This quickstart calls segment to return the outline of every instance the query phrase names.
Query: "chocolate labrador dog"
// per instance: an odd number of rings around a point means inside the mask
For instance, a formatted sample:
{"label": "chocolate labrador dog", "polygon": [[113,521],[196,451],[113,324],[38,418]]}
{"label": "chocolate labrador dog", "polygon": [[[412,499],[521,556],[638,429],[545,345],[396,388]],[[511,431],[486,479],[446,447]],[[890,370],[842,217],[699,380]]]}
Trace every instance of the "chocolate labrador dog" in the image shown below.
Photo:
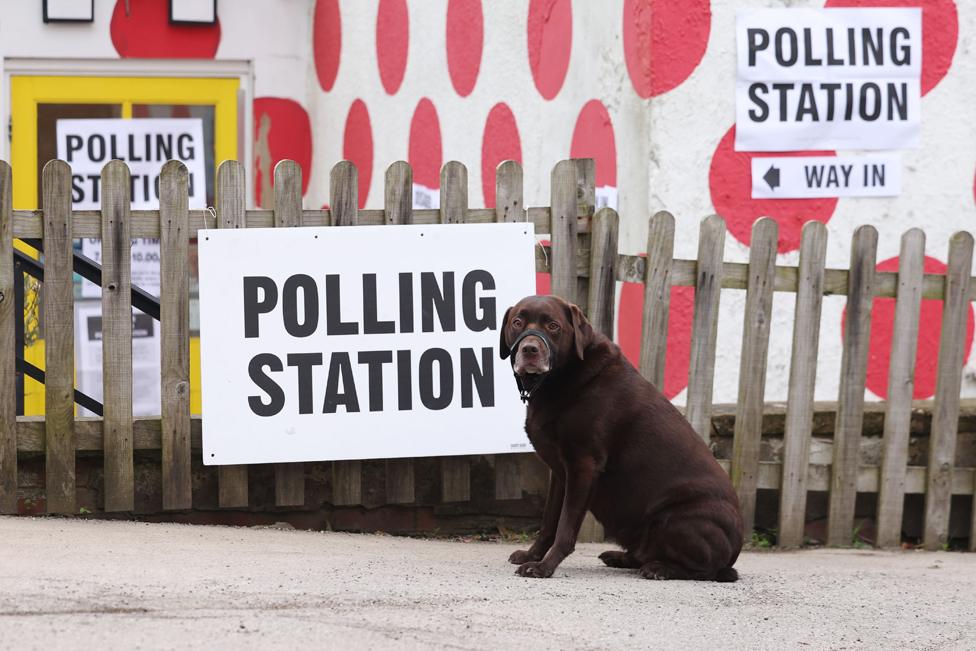
{"label": "chocolate labrador dog", "polygon": [[507,310],[500,332],[500,356],[510,358],[521,395],[527,403],[526,432],[536,451],[552,472],[540,535],[528,550],[517,551],[509,557],[520,576],[546,578],[573,550],[586,510],[590,510],[623,551],[605,551],[599,558],[610,567],[638,569],[641,576],[653,579],[686,579],[731,582],[739,577],[733,566],[742,546],[742,524],[737,496],[728,477],[699,435],[657,388],[644,379],[609,338],[594,331],[578,307],[553,296],[529,296]]}

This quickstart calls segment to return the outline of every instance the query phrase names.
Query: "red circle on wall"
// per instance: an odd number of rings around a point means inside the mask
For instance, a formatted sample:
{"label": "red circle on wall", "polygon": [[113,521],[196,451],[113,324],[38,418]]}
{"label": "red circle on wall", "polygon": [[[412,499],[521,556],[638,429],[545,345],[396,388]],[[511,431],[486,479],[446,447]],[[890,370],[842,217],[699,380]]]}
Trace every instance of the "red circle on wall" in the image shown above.
{"label": "red circle on wall", "polygon": [[[312,151],[312,134],[309,116],[303,107],[293,100],[285,98],[261,97],[253,101],[253,113],[255,144],[255,194],[257,205],[262,205],[262,193],[263,169],[267,170],[273,182],[274,169],[278,162],[285,159],[294,160],[302,169],[302,195],[306,193],[311,177]],[[270,154],[270,161],[260,160],[265,147],[262,138],[267,138],[267,150]]]}
{"label": "red circle on wall", "polygon": [[678,3],[671,0],[625,0],[623,14],[623,46],[628,72],[634,88],[639,96],[646,98],[662,94],[680,85],[698,66],[707,48],[711,23],[710,0],[684,0]]}
{"label": "red circle on wall", "polygon": [[411,120],[408,150],[408,159],[413,171],[413,182],[431,189],[439,189],[439,176],[442,163],[442,143],[438,115],[434,104],[427,98],[422,98],[418,104]]}
{"label": "red circle on wall", "polygon": [[735,130],[734,125],[720,141],[712,158],[709,173],[709,186],[714,209],[726,222],[729,233],[737,240],[747,245],[750,243],[752,224],[761,217],[766,216],[775,220],[779,228],[779,239],[778,252],[783,253],[799,249],[803,223],[814,220],[826,223],[832,217],[837,203],[837,198],[812,199],[752,199],[751,194],[752,175],[751,166],[753,157],[833,156],[833,151],[761,152],[738,152],[734,150]]}
{"label": "red circle on wall", "polygon": [[[923,299],[920,311],[913,393],[913,399],[919,400],[933,397],[936,388],[943,305],[943,300]],[[866,378],[866,387],[881,398],[887,398],[888,378],[896,302],[895,298],[875,298],[873,302],[869,353]],[[963,361],[969,358],[974,336],[974,312],[970,304],[967,322]],[[924,273],[945,274],[947,265],[935,258],[926,256],[924,260]],[[876,266],[877,271],[897,272],[900,259],[896,256],[883,261]],[[846,328],[846,307],[842,316],[842,338]]]}
{"label": "red circle on wall", "polygon": [[371,180],[373,161],[373,143],[369,113],[365,104],[362,100],[358,99],[351,104],[346,120],[343,138],[343,158],[352,162],[356,166],[358,173],[358,207],[362,209],[366,204]]}
{"label": "red circle on wall", "polygon": [[448,70],[454,89],[460,96],[465,97],[471,93],[476,83],[480,68],[483,46],[483,18],[481,0],[449,0],[447,11],[446,34],[446,47]]}
{"label": "red circle on wall", "polygon": [[544,99],[551,100],[557,95],[565,79],[569,64],[572,42],[572,9],[570,0],[530,0],[528,12],[527,31],[529,63],[535,85]]}
{"label": "red circle on wall", "polygon": [[957,46],[959,27],[956,3],[952,0],[827,0],[825,7],[832,8],[887,7],[920,7],[922,11],[922,53],[921,92],[923,96],[938,84],[945,76],[951,66]]}
{"label": "red circle on wall", "polygon": [[[665,367],[664,387],[657,387],[668,399],[672,399],[684,390],[688,383],[690,360],[691,338],[694,309],[694,287],[675,286],[671,288]],[[635,367],[639,368],[644,298],[644,284],[624,282],[621,289],[617,331],[618,341],[622,351]]]}
{"label": "red circle on wall", "polygon": [[197,26],[173,25],[169,23],[169,4],[167,0],[145,0],[129,3],[128,16],[125,0],[117,0],[110,22],[110,35],[113,45],[120,56],[124,58],[214,58],[221,39],[220,19],[214,24]]}
{"label": "red circle on wall", "polygon": [[522,157],[520,137],[514,115],[506,103],[498,103],[490,110],[485,124],[482,142],[481,170],[484,205],[489,208],[495,207],[496,189],[496,169],[499,164],[507,159],[521,162]]}
{"label": "red circle on wall", "polygon": [[386,92],[391,95],[397,92],[403,80],[407,61],[409,37],[409,20],[406,0],[380,0],[377,13],[376,26],[376,43],[377,61],[382,84]]}
{"label": "red circle on wall", "polygon": [[617,187],[617,160],[613,125],[606,107],[598,100],[590,100],[584,105],[579,114],[573,132],[570,154],[572,158],[593,158],[595,162],[596,187]]}
{"label": "red circle on wall", "polygon": [[338,0],[317,0],[315,8],[313,23],[313,55],[318,81],[323,91],[331,91],[335,83],[339,67],[341,52],[341,15]]}

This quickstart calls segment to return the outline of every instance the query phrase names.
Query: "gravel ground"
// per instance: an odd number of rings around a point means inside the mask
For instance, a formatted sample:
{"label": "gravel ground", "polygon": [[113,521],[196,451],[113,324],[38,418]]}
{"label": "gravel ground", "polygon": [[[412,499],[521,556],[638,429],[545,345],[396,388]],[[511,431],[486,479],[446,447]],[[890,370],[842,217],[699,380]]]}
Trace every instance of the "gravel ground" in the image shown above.
{"label": "gravel ground", "polygon": [[736,565],[742,578],[735,584],[646,581],[632,571],[604,568],[596,557],[607,545],[581,544],[549,580],[519,578],[506,560],[515,544],[467,543],[260,528],[241,528],[58,519],[0,518],[0,647],[18,649],[93,648],[265,648],[282,645],[323,648],[589,649],[678,648],[807,649],[976,649],[976,554],[834,550],[744,553]]}

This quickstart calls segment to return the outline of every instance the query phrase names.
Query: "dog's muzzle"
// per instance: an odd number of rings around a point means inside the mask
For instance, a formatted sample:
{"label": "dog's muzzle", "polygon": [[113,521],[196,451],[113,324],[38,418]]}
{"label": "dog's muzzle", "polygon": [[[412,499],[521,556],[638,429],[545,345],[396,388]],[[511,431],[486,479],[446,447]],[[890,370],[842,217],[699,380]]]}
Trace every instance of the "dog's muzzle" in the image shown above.
{"label": "dog's muzzle", "polygon": [[[514,372],[515,361],[519,345],[526,337],[535,336],[539,338],[546,347],[548,355],[549,369],[554,368],[556,361],[556,350],[548,336],[545,332],[535,329],[526,329],[515,340],[510,348],[509,355]],[[530,383],[526,383],[517,373],[513,373],[515,377],[521,400],[526,403],[531,396],[543,382],[550,372],[538,374],[538,378]]]}

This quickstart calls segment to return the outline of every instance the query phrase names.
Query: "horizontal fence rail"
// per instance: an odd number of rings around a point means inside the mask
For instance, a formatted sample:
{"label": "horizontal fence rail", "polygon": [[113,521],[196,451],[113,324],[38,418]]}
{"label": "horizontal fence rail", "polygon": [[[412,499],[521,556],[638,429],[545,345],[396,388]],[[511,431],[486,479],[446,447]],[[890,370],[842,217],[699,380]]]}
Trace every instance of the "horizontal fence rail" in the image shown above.
{"label": "horizontal fence rail", "polygon": [[[272,209],[246,209],[245,168],[237,161],[222,162],[216,177],[215,210],[189,210],[186,169],[180,162],[167,162],[160,176],[160,210],[129,210],[127,166],[115,160],[102,170],[102,210],[71,211],[70,168],[62,161],[50,161],[43,170],[41,210],[12,210],[11,168],[0,162],[0,513],[17,513],[17,455],[45,454],[47,511],[75,513],[75,453],[104,454],[104,510],[133,510],[134,451],[157,450],[161,453],[163,509],[193,509],[193,459],[200,449],[200,416],[190,416],[188,244],[204,229],[530,221],[551,243],[536,247],[536,271],[552,274],[552,292],[580,305],[596,329],[612,337],[616,281],[644,284],[640,372],[653,383],[663,384],[671,287],[696,288],[687,416],[706,442],[723,410],[734,417],[731,457],[719,461],[730,474],[742,505],[747,536],[753,527],[758,489],[779,492],[779,545],[802,544],[808,492],[829,492],[828,542],[836,546],[850,545],[856,495],[877,493],[879,546],[900,545],[905,495],[925,494],[924,546],[931,549],[947,544],[951,496],[976,493],[976,470],[954,467],[960,410],[960,387],[968,306],[976,297],[976,283],[971,280],[973,237],[961,232],[951,239],[947,274],[923,273],[924,234],[915,228],[903,236],[899,272],[876,271],[877,230],[870,226],[859,227],[852,242],[850,269],[824,268],[828,230],[816,221],[804,225],[798,266],[777,265],[777,223],[765,218],[754,223],[748,263],[724,262],[725,223],[716,215],[702,221],[697,260],[674,259],[675,217],[663,211],[649,217],[646,257],[618,254],[619,215],[611,208],[596,210],[592,159],[560,161],[551,172],[550,206],[524,207],[521,165],[507,160],[496,168],[496,208],[469,208],[467,168],[454,160],[442,167],[438,210],[412,208],[413,173],[408,163],[397,161],[386,170],[383,209],[359,209],[357,168],[345,160],[330,170],[330,209],[302,209],[302,171],[294,161],[282,161],[275,167]],[[71,242],[79,237],[103,240],[103,267],[83,259],[81,273],[101,286],[104,329],[103,418],[74,418],[72,274],[80,269]],[[823,296],[846,295],[848,315],[833,433],[832,463],[810,463],[818,341]],[[16,322],[24,316],[13,299],[27,261],[41,269],[46,366],[41,372],[46,402],[44,418],[16,416],[16,372],[28,370],[15,338]],[[873,298],[896,298],[896,315],[889,371],[890,401],[885,403],[882,464],[866,466],[858,460],[865,416],[865,380]],[[943,325],[927,467],[908,465],[912,385],[921,300],[943,300]],[[774,293],[796,293],[793,340],[781,462],[761,461],[760,446],[771,405],[763,401]],[[131,307],[147,311],[159,319],[162,336],[161,415],[157,418],[132,417]],[[718,313],[723,289],[745,290],[738,403],[728,409],[712,404]],[[131,238],[161,239],[161,295],[158,301],[131,285],[128,244]],[[417,463],[412,458],[383,461],[386,504],[417,504]],[[363,460],[331,463],[332,504],[356,506],[365,503]],[[515,454],[493,458],[496,500],[521,499],[534,471]],[[471,458],[440,459],[441,501],[460,504],[471,500]],[[275,464],[273,491],[278,508],[306,506],[305,464]],[[219,507],[245,509],[251,502],[248,466],[218,466]],[[15,267],[14,242],[18,239],[43,252],[43,263],[23,255]],[[599,526],[590,519],[583,529],[599,538]]]}

